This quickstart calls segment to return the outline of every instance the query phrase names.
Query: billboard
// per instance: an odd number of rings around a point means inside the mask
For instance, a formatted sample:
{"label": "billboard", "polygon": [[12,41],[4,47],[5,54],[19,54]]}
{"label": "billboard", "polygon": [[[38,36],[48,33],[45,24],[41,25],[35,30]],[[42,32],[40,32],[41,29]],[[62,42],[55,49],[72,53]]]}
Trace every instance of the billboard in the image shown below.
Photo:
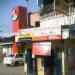
{"label": "billboard", "polygon": [[36,55],[40,55],[49,56],[51,55],[51,42],[35,42],[34,44],[33,42],[32,49],[32,54]]}

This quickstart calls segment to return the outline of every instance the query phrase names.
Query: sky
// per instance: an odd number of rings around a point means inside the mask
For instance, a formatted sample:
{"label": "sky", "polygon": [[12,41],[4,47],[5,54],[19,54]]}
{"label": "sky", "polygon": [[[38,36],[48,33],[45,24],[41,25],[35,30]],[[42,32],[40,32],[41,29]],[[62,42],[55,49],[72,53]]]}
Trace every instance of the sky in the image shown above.
{"label": "sky", "polygon": [[[22,6],[26,7],[26,0],[0,0],[0,31],[4,32],[2,33],[8,32],[12,32],[12,8],[16,6]],[[28,3],[28,11],[31,11],[32,12],[37,10],[38,9],[37,2],[36,0],[29,0]]]}

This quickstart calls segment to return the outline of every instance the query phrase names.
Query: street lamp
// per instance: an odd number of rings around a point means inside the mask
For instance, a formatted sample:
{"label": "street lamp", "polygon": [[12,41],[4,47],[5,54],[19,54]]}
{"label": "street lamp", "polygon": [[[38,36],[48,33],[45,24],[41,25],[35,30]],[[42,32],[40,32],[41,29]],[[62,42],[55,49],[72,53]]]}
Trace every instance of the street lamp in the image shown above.
{"label": "street lamp", "polygon": [[28,27],[28,1],[30,0],[26,0],[27,8],[27,29]]}

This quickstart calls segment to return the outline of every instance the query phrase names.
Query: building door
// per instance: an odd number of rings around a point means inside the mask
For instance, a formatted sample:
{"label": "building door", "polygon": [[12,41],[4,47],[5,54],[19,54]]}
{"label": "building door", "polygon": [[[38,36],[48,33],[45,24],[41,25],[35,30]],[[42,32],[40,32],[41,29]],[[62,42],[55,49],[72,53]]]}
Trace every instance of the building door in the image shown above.
{"label": "building door", "polygon": [[51,50],[51,56],[46,56],[42,57],[44,58],[44,75],[62,75],[62,59],[61,50],[58,48],[54,49],[56,50]]}
{"label": "building door", "polygon": [[51,55],[49,56],[44,56],[44,75],[55,75],[55,57],[54,50],[51,50]]}
{"label": "building door", "polygon": [[62,53],[61,55],[62,51],[59,49],[61,48],[55,48],[55,63],[56,71],[56,75],[62,75]]}
{"label": "building door", "polygon": [[32,51],[29,47],[26,52],[26,57],[27,69],[27,74],[30,74],[28,75],[32,74]]}

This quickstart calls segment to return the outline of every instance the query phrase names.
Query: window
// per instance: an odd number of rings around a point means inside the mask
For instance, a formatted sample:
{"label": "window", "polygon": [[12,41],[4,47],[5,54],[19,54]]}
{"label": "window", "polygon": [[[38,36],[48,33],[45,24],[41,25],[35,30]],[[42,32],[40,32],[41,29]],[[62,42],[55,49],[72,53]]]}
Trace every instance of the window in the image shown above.
{"label": "window", "polygon": [[38,21],[35,22],[35,27],[40,27],[40,22]]}

